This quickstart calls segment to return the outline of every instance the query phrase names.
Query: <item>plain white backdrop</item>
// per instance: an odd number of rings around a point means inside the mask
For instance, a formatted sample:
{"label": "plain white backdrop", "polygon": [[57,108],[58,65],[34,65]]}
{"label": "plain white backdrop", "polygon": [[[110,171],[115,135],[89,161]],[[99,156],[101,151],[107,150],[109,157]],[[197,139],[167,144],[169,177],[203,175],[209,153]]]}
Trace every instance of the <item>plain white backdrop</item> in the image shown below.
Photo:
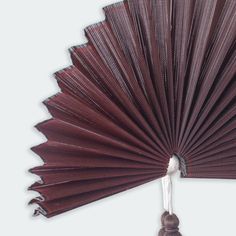
{"label": "plain white backdrop", "polygon": [[[0,151],[1,166],[0,171],[1,186],[0,203],[0,235],[9,236],[21,235],[30,236],[52,235],[63,236],[67,235],[74,236],[156,236],[160,226],[159,217],[163,211],[160,181],[156,181],[127,192],[114,196],[48,220],[41,217],[35,218],[31,217],[34,208],[27,206],[27,202],[35,195],[27,191],[27,187],[37,178],[27,173],[27,169],[40,164],[41,160],[30,151],[30,147],[38,144],[44,141],[44,137],[34,130],[33,126],[37,123],[48,118],[48,113],[41,103],[45,99],[58,91],[57,85],[51,75],[56,71],[71,64],[67,50],[71,46],[86,42],[82,28],[104,19],[101,7],[116,2],[111,0],[43,0],[39,1],[25,0],[0,0],[0,117],[0,136],[1,140]],[[231,180],[203,180],[181,179],[176,176],[174,194],[175,201],[174,209],[181,221],[181,231],[184,236],[215,236],[236,235],[236,182]]]}

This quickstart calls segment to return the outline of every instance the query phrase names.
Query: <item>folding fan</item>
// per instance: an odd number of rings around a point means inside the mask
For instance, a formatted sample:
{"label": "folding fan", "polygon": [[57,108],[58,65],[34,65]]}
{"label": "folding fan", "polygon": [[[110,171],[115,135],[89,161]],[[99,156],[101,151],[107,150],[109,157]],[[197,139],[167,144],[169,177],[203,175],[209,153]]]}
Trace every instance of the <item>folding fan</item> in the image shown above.
{"label": "folding fan", "polygon": [[51,217],[100,199],[135,187],[159,178],[162,178],[165,212],[162,217],[163,227],[158,235],[173,236],[180,235],[178,228],[179,221],[172,209],[171,174],[179,169],[183,178],[215,178],[236,179],[236,0],[127,0],[104,8],[106,20],[88,27],[84,30],[89,41],[81,46],[76,46],[70,49],[73,65],[54,74],[62,91],[44,102],[52,116],[50,120],[37,125],[37,129],[47,137],[48,141],[32,149],[44,160],[44,165],[30,170],[41,177],[41,181],[32,185],[29,189],[39,192],[41,196],[31,201],[39,206],[35,213]]}

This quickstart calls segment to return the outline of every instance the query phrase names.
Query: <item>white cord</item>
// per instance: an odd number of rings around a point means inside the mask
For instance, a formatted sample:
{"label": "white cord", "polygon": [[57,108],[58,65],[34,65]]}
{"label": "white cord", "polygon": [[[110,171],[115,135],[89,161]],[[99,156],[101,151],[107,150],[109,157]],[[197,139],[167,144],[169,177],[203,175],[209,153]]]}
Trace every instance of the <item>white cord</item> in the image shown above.
{"label": "white cord", "polygon": [[163,197],[164,209],[171,215],[173,214],[173,210],[172,193],[172,185],[171,176],[178,171],[179,167],[179,161],[177,157],[176,156],[172,156],[174,157],[170,158],[169,164],[166,176],[163,177],[162,180]]}

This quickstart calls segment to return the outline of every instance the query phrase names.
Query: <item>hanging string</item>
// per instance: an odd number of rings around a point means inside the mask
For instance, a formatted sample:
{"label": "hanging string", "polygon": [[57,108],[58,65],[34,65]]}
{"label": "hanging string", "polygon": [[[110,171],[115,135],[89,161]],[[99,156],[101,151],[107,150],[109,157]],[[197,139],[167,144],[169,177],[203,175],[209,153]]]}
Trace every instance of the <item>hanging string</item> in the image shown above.
{"label": "hanging string", "polygon": [[166,176],[165,175],[162,179],[163,199],[163,203],[165,211],[161,219],[162,224],[162,228],[159,232],[158,236],[182,236],[180,235],[178,225],[179,227],[179,221],[178,217],[174,214],[173,213],[173,206],[172,197],[173,199],[172,192],[172,183],[171,176],[179,170],[179,161],[177,157],[173,156],[170,160]]}
{"label": "hanging string", "polygon": [[163,198],[164,208],[171,216],[173,212],[172,192],[172,183],[171,176],[176,173],[179,169],[179,162],[177,157],[175,156],[173,156],[170,160],[166,176],[163,177],[162,180]]}

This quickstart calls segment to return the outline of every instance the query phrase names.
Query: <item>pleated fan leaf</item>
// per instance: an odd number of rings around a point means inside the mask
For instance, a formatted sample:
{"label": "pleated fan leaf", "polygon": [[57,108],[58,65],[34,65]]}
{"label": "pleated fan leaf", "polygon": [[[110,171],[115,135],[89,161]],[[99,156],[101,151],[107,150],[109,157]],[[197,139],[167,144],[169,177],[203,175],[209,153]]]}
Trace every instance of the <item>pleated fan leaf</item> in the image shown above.
{"label": "pleated fan leaf", "polygon": [[54,74],[61,90],[58,94],[48,99],[44,103],[53,117],[49,120],[39,124],[35,127],[45,135],[48,141],[31,149],[45,161],[43,165],[29,170],[42,179],[28,189],[39,192],[40,196],[30,202],[40,205],[35,213],[51,217],[86,204],[138,186],[162,177],[166,175],[170,158],[175,154],[179,159],[181,176],[187,178],[217,178],[236,179],[236,0],[127,0],[104,8],[106,19],[85,29],[88,42],[84,45],[72,47],[70,51],[73,65]]}

